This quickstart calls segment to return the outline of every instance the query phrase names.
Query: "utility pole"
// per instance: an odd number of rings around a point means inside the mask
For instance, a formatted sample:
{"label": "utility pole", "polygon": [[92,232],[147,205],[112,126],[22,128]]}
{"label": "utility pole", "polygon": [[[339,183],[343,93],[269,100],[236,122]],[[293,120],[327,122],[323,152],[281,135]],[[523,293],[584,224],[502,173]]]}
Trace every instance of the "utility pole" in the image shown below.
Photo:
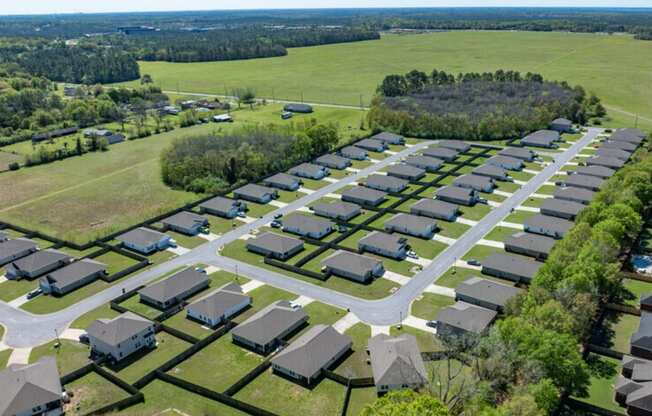
{"label": "utility pole", "polygon": [[363,110],[363,96],[364,95],[360,94],[360,109]]}

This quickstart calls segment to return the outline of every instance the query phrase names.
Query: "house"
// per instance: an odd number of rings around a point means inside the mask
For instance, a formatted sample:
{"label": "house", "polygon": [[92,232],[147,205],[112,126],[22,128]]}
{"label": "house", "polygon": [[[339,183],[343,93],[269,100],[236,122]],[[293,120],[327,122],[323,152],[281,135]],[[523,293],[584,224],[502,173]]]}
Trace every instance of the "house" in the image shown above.
{"label": "house", "polygon": [[652,415],[652,384],[649,382],[638,383],[631,380],[624,379],[625,384],[617,383],[615,387],[617,392],[621,392],[621,396],[624,390],[625,401],[618,401],[627,408],[627,415],[646,416]]}
{"label": "house", "polygon": [[556,182],[556,184],[568,187],[579,188],[586,189],[592,191],[599,191],[602,186],[605,180],[594,176],[583,175],[579,174],[574,174],[572,175],[567,175],[563,180]]}
{"label": "house", "polygon": [[454,161],[458,156],[459,152],[456,150],[444,147],[436,146],[432,146],[434,147],[429,147],[423,150],[423,155],[430,157],[436,158],[448,162]]}
{"label": "house", "polygon": [[387,144],[381,141],[372,139],[364,139],[355,143],[355,147],[357,147],[369,151],[382,153],[388,148]]}
{"label": "house", "polygon": [[276,190],[263,186],[255,184],[248,184],[235,190],[234,193],[235,198],[242,199],[258,203],[265,204],[269,203],[272,200],[278,198],[278,193]]}
{"label": "house", "polygon": [[457,140],[442,140],[439,142],[439,146],[457,151],[459,153],[464,153],[470,150],[471,146],[471,145],[465,142]]}
{"label": "house", "polygon": [[187,235],[194,236],[202,232],[207,232],[207,228],[209,224],[208,219],[196,213],[187,211],[182,211],[160,221],[167,228]]}
{"label": "house", "polygon": [[164,106],[162,110],[162,111],[164,114],[173,115],[179,115],[181,111],[181,109],[175,106],[169,106],[171,105],[167,106]]}
{"label": "house", "polygon": [[235,327],[231,332],[233,342],[245,346],[258,353],[265,355],[271,352],[279,346],[284,338],[293,333],[307,322],[309,318],[303,308],[292,307],[288,301],[278,301],[269,305],[256,313]]}
{"label": "house", "polygon": [[547,198],[540,207],[541,214],[570,220],[574,220],[577,216],[586,206],[580,203],[552,198]]}
{"label": "house", "polygon": [[30,364],[12,364],[0,372],[0,415],[7,416],[56,416],[63,415],[63,390],[60,380],[60,376],[55,358],[51,356],[46,356]]}
{"label": "house", "polygon": [[618,141],[609,140],[602,142],[600,148],[607,149],[612,149],[623,150],[632,153],[638,148],[638,145],[630,142],[622,141]]}
{"label": "house", "polygon": [[473,169],[472,174],[476,176],[480,176],[485,177],[492,179],[504,181],[508,181],[512,179],[509,175],[507,171],[501,167],[493,165],[485,164]]}
{"label": "house", "polygon": [[474,305],[464,302],[459,301],[454,304],[444,308],[439,311],[434,324],[437,332],[437,335],[442,338],[453,337],[477,336],[485,332],[494,321],[497,315],[496,311]]}
{"label": "house", "polygon": [[438,200],[424,198],[421,199],[410,207],[410,213],[415,215],[450,221],[455,221],[456,218],[459,211],[459,207],[458,205]]}
{"label": "house", "polygon": [[392,337],[381,333],[370,338],[368,342],[368,349],[374,382],[378,394],[394,390],[407,389],[419,389],[428,384],[429,378],[414,335],[404,333],[397,337]]}
{"label": "house", "polygon": [[560,133],[572,133],[573,131],[573,122],[565,118],[557,118],[550,123],[550,129],[554,131],[556,131]]}
{"label": "house", "polygon": [[409,181],[391,176],[387,175],[374,174],[366,177],[364,184],[366,187],[386,192],[390,192],[399,193],[408,187]]}
{"label": "house", "polygon": [[322,166],[332,169],[342,170],[347,168],[347,167],[351,166],[351,160],[347,158],[333,154],[327,154],[319,157],[315,159],[315,163]]}
{"label": "house", "polygon": [[409,165],[426,170],[428,172],[434,172],[438,170],[444,163],[442,160],[427,156],[423,156],[413,155],[406,158],[404,162]]}
{"label": "house", "polygon": [[391,165],[386,168],[387,175],[398,178],[405,179],[411,181],[415,181],[420,179],[427,174],[425,170],[420,168],[402,163]]}
{"label": "house", "polygon": [[342,148],[339,153],[344,157],[351,159],[358,160],[363,160],[367,159],[367,151],[364,150],[358,147],[352,146],[347,146]]}
{"label": "house", "polygon": [[574,225],[573,222],[564,219],[538,214],[525,220],[524,225],[524,231],[547,236],[557,239],[561,239]]}
{"label": "house", "polygon": [[652,313],[646,311],[642,311],[637,332],[632,335],[630,341],[630,352],[633,356],[649,360],[652,360]]}
{"label": "house", "polygon": [[307,104],[299,103],[289,103],[291,104],[286,104],[284,107],[284,111],[296,113],[301,113],[308,114],[313,112],[313,107]]}
{"label": "house", "polygon": [[37,243],[31,240],[23,238],[15,238],[0,242],[0,265],[13,261],[38,251],[38,247]]}
{"label": "house", "polygon": [[401,145],[405,144],[405,138],[400,135],[388,132],[381,132],[371,137],[371,139],[380,141],[389,145]]}
{"label": "house", "polygon": [[499,151],[498,155],[501,156],[518,159],[528,162],[532,162],[537,157],[536,153],[529,149],[524,148],[520,147],[507,147]]}
{"label": "house", "polygon": [[66,265],[72,261],[72,257],[62,252],[52,249],[37,251],[25,257],[10,262],[5,268],[5,277],[11,280],[32,279]]}
{"label": "house", "polygon": [[579,174],[588,176],[592,176],[603,179],[607,179],[614,175],[616,171],[612,169],[602,166],[577,166],[577,168],[573,171],[568,172],[568,174]]}
{"label": "house", "polygon": [[294,213],[282,219],[283,231],[315,239],[320,239],[334,231],[335,225],[333,222],[320,218],[300,213]]}
{"label": "house", "polygon": [[288,173],[295,176],[317,180],[319,180],[329,175],[330,172],[328,168],[320,165],[309,163],[303,163],[290,169],[289,169]]}
{"label": "house", "polygon": [[213,122],[218,123],[229,123],[234,121],[232,116],[230,114],[224,113],[226,114],[214,115],[212,118]]}
{"label": "house", "polygon": [[422,238],[430,239],[438,229],[436,221],[429,217],[423,217],[411,214],[397,213],[384,223],[384,229],[389,232],[396,232]]}
{"label": "house", "polygon": [[436,191],[436,198],[439,200],[456,204],[471,206],[478,202],[479,198],[478,192],[472,189],[456,187],[457,186],[444,186]]}
{"label": "house", "polygon": [[242,211],[246,210],[246,204],[239,201],[224,197],[218,196],[201,203],[199,206],[201,213],[205,213],[231,219],[236,217]]}
{"label": "house", "polygon": [[280,260],[285,260],[292,257],[297,253],[303,250],[305,244],[300,240],[295,238],[284,236],[269,232],[265,232],[252,239],[248,239],[246,245],[247,250],[260,254],[266,257],[270,257]]}
{"label": "house", "polygon": [[140,302],[150,305],[162,310],[165,310],[182,302],[208,287],[210,282],[205,272],[201,272],[192,268],[187,268],[165,279],[139,290]]}
{"label": "house", "polygon": [[121,244],[123,246],[146,255],[156,251],[166,249],[171,245],[172,241],[171,237],[160,232],[142,227],[139,227],[120,235],[116,238]]}
{"label": "house", "polygon": [[641,311],[642,310],[646,310],[644,311],[652,312],[652,294],[648,293],[640,296],[640,300],[639,302]]}
{"label": "house", "polygon": [[464,174],[454,179],[453,184],[454,186],[458,187],[471,189],[480,192],[492,192],[496,185],[491,178],[484,176],[480,176],[472,174]]}
{"label": "house", "polygon": [[112,134],[106,137],[107,142],[109,145],[113,145],[119,143],[124,142],[125,138],[125,136],[121,134],[115,133],[117,134]]}
{"label": "house", "polygon": [[289,345],[278,353],[271,361],[273,371],[296,380],[306,385],[311,385],[322,375],[322,371],[328,369],[341,358],[350,351],[353,343],[351,337],[340,333],[331,326],[319,324],[312,327]]}
{"label": "house", "polygon": [[614,158],[619,159],[624,161],[628,161],[632,154],[632,152],[620,149],[612,148],[600,148],[595,151],[594,156],[600,156]]}
{"label": "house", "polygon": [[361,186],[346,188],[341,194],[342,196],[342,201],[355,203],[364,206],[379,206],[386,198],[387,194],[384,192]]}
{"label": "house", "polygon": [[284,173],[278,173],[266,178],[261,182],[266,186],[270,187],[290,191],[294,191],[298,190],[301,186],[302,182],[298,177],[288,174]]}
{"label": "house", "polygon": [[638,364],[648,364],[646,365],[652,364],[652,361],[648,360],[638,357],[630,356],[632,355],[623,354],[623,357],[621,361],[621,373],[624,377],[628,378],[632,378],[632,374],[634,369],[634,366]]}
{"label": "house", "polygon": [[32,142],[36,143],[52,139],[66,136],[74,134],[79,131],[79,127],[67,127],[69,128],[64,128],[52,130],[48,132],[38,133],[32,136]]}
{"label": "house", "polygon": [[389,234],[378,231],[373,231],[358,241],[358,250],[360,253],[369,252],[386,257],[400,260],[405,258],[409,247],[407,239],[393,234]]}
{"label": "house", "polygon": [[110,361],[118,362],[139,351],[146,349],[151,349],[156,346],[155,329],[154,323],[145,318],[130,312],[126,312],[112,319],[99,319],[94,321],[87,329],[87,333],[91,350],[91,356],[106,356]]}
{"label": "house", "polygon": [[556,241],[555,239],[547,236],[526,232],[519,231],[507,238],[504,242],[505,251],[536,258],[536,259],[541,260],[546,259],[552,250]]}
{"label": "house", "polygon": [[510,299],[524,292],[523,290],[512,286],[479,277],[471,277],[458,285],[455,289],[455,300],[468,303],[474,305],[499,312],[503,312],[505,307]]}
{"label": "house", "polygon": [[64,96],[67,97],[76,97],[79,89],[75,86],[67,85],[65,86],[64,87]]}
{"label": "house", "polygon": [[482,273],[488,275],[510,280],[519,283],[524,283],[529,284],[543,263],[535,261],[525,257],[502,253],[495,253],[482,260]]}
{"label": "house", "polygon": [[39,286],[42,289],[43,293],[61,296],[89,283],[107,274],[107,265],[90,259],[82,259],[50,273],[40,279]]}
{"label": "house", "polygon": [[242,287],[234,283],[228,283],[209,294],[191,303],[186,309],[188,318],[195,320],[213,328],[234,316],[251,304],[252,299],[243,293]]}
{"label": "house", "polygon": [[560,135],[558,131],[550,130],[539,130],[528,135],[521,139],[521,144],[524,146],[538,147],[545,148],[553,148],[558,147],[556,142],[560,140]]}
{"label": "house", "polygon": [[335,201],[337,202],[325,203],[325,202],[314,205],[311,209],[315,215],[338,220],[347,221],[361,214],[361,209],[359,205],[352,203],[340,201]]}
{"label": "house", "polygon": [[487,164],[503,168],[509,170],[519,171],[519,170],[523,169],[524,165],[523,159],[508,156],[496,155],[489,158],[486,162]]}
{"label": "house", "polygon": [[632,128],[622,128],[617,130],[611,135],[610,139],[616,141],[624,141],[632,143],[639,145],[646,138],[646,134],[642,131],[638,129]]}
{"label": "house", "polygon": [[332,274],[359,282],[364,283],[369,281],[384,274],[384,268],[382,262],[374,258],[348,252],[342,250],[338,250],[333,254],[321,261],[321,265],[328,274]]}
{"label": "house", "polygon": [[584,189],[578,188],[557,188],[553,194],[554,198],[559,199],[572,201],[581,203],[587,205],[592,201],[595,196],[595,192]]}

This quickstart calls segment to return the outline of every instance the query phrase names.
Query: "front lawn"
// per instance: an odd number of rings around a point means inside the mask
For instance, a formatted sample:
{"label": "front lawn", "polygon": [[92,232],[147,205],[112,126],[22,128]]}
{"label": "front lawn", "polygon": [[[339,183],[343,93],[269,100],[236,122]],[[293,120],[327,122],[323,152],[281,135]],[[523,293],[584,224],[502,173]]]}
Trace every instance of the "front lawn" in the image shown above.
{"label": "front lawn", "polygon": [[477,260],[481,262],[487,257],[495,253],[504,253],[504,250],[500,248],[489,246],[480,245],[476,245],[463,256],[462,259],[467,261],[472,259]]}
{"label": "front lawn", "polygon": [[468,279],[480,275],[480,271],[478,271],[466,268],[454,266],[449,269],[434,282],[436,283],[434,284],[451,288],[456,288],[459,284]]}
{"label": "front lawn", "polygon": [[483,204],[476,204],[474,207],[461,206],[462,216],[467,219],[475,221],[479,221],[481,219],[491,211],[491,207],[487,205]]}
{"label": "front lawn", "polygon": [[614,400],[615,396],[614,387],[621,369],[620,360],[591,353],[586,360],[589,368],[590,376],[590,383],[588,389],[588,396],[577,399],[590,404],[596,406],[620,413],[625,413],[625,409],[619,406]]}
{"label": "front lawn", "polygon": [[518,231],[513,228],[500,226],[497,226],[491,230],[484,238],[484,239],[496,241],[503,242],[508,238]]}
{"label": "front lawn", "polygon": [[33,363],[37,361],[42,357],[47,356],[54,356],[57,362],[57,366],[61,377],[84,366],[90,362],[89,358],[89,347],[78,342],[67,340],[58,340],[59,346],[55,347],[58,341],[54,340],[31,350],[28,362]]}
{"label": "front lawn", "polygon": [[414,301],[411,306],[411,314],[422,319],[429,320],[435,320],[440,310],[455,303],[455,299],[450,297],[429,293],[423,293],[420,297],[420,299]]}
{"label": "front lawn", "polygon": [[422,352],[431,352],[444,350],[444,347],[434,334],[404,325],[399,329],[394,326],[390,327],[390,336],[398,336],[405,333],[415,336],[419,350]]}

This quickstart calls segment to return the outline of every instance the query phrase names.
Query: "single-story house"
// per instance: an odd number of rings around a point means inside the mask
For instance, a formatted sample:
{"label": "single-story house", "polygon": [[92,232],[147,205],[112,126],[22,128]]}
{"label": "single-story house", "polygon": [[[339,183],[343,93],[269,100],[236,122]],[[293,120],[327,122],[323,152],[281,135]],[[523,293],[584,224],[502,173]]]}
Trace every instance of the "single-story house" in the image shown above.
{"label": "single-story house", "polygon": [[118,362],[138,351],[145,349],[150,349],[156,347],[155,328],[154,323],[145,318],[130,312],[126,312],[112,319],[100,319],[96,320],[88,327],[87,332],[92,356],[107,356],[111,360]]}
{"label": "single-story house", "polygon": [[40,279],[39,283],[39,287],[47,294],[63,295],[94,281],[102,276],[107,274],[107,265],[90,259],[82,259],[50,273]]}
{"label": "single-story house", "polygon": [[574,220],[577,216],[586,206],[581,203],[558,199],[550,198],[545,200],[540,208],[541,214],[570,220]]}
{"label": "single-story house", "polygon": [[293,213],[282,220],[283,231],[315,239],[320,239],[334,231],[335,225],[334,223],[328,220],[305,214],[299,213]]}
{"label": "single-story house", "polygon": [[341,358],[350,351],[353,343],[351,337],[340,333],[331,326],[319,324],[312,327],[289,345],[278,353],[271,361],[273,371],[287,376],[307,385],[311,385],[322,375],[322,371],[328,369]]}
{"label": "single-story house", "polygon": [[259,185],[255,184],[248,184],[235,190],[234,193],[235,198],[242,199],[258,203],[265,204],[269,203],[272,200],[278,198],[278,192],[274,189]]}
{"label": "single-story house", "polygon": [[205,272],[201,272],[192,268],[187,268],[165,279],[139,290],[140,302],[151,305],[159,309],[164,310],[176,305],[191,297],[195,294],[209,287],[210,281]]}
{"label": "single-story house", "polygon": [[371,139],[378,140],[385,143],[389,145],[402,145],[406,142],[404,136],[388,132],[381,132],[371,137]]}
{"label": "single-story house", "polygon": [[364,283],[376,277],[381,277],[384,273],[384,267],[381,261],[374,258],[348,252],[342,250],[338,250],[333,254],[321,261],[321,265],[328,274],[332,274],[359,282]]}
{"label": "single-story house", "polygon": [[240,212],[246,210],[246,205],[242,202],[224,197],[218,196],[199,204],[200,212],[231,219],[236,217]]}
{"label": "single-story house", "polygon": [[459,206],[455,204],[438,200],[423,198],[410,207],[410,213],[415,215],[450,221],[455,221],[459,211]]}
{"label": "single-story house", "polygon": [[357,160],[365,160],[367,157],[367,151],[358,147],[352,146],[346,146],[339,151],[340,155],[347,158]]}
{"label": "single-story house", "polygon": [[519,159],[527,162],[531,162],[537,157],[536,153],[529,149],[524,148],[520,147],[507,147],[499,151],[498,155],[501,156]]}
{"label": "single-story house", "polygon": [[428,172],[435,172],[444,164],[443,160],[427,156],[412,155],[407,157],[404,162],[409,165],[417,167],[425,170]]}
{"label": "single-story house", "polygon": [[360,186],[355,186],[357,187],[347,188],[341,193],[342,197],[342,201],[355,203],[364,206],[378,206],[386,199],[387,193],[369,188]]}
{"label": "single-story house", "polygon": [[351,160],[347,158],[333,154],[327,154],[319,157],[315,159],[315,163],[322,166],[332,169],[342,170],[348,167],[352,164]]}
{"label": "single-story house", "polygon": [[479,277],[471,277],[458,285],[455,289],[455,297],[456,301],[460,301],[500,312],[502,312],[510,299],[524,292],[523,290],[515,287]]}
{"label": "single-story house", "polygon": [[497,166],[488,164],[484,164],[474,169],[472,172],[473,175],[491,178],[496,180],[507,181],[511,179],[508,172],[504,168]]}
{"label": "single-story house", "polygon": [[50,416],[56,416],[63,415],[63,390],[60,380],[60,376],[55,358],[51,356],[45,356],[30,364],[13,364],[0,371],[0,415],[7,416],[31,416],[35,415]]}
{"label": "single-story house", "polygon": [[317,180],[319,180],[329,175],[330,171],[327,167],[315,164],[309,163],[303,163],[299,165],[291,168],[288,172],[290,175]]}
{"label": "single-story house", "polygon": [[216,327],[228,319],[234,316],[251,304],[252,299],[243,293],[242,287],[235,283],[228,283],[209,294],[191,303],[186,309],[188,318],[198,321],[210,327]]}
{"label": "single-story house", "polygon": [[107,142],[110,146],[111,145],[119,143],[124,142],[125,138],[125,136],[121,134],[115,133],[117,134],[112,134],[106,137]]}
{"label": "single-story house", "polygon": [[416,339],[413,335],[405,333],[397,337],[391,337],[385,334],[379,334],[369,339],[368,346],[373,377],[377,393],[383,393],[394,390],[405,389],[418,389],[424,387],[429,381],[429,376],[424,364]]}
{"label": "single-story house", "polygon": [[428,239],[432,238],[432,237],[438,228],[436,221],[429,217],[423,217],[415,215],[402,213],[397,213],[384,223],[384,229],[389,232],[395,232]]}
{"label": "single-story house", "polygon": [[569,133],[573,132],[573,123],[572,121],[565,118],[557,118],[550,123],[550,129],[561,133]]}
{"label": "single-story house", "polygon": [[471,149],[471,145],[463,141],[457,140],[442,140],[438,143],[440,147],[448,148],[456,151],[460,153],[464,153],[470,150]]}
{"label": "single-story house", "polygon": [[560,140],[560,135],[558,131],[550,130],[539,130],[528,135],[521,139],[521,144],[525,146],[539,147],[546,148],[553,148],[557,146],[556,142]]}
{"label": "single-story house", "polygon": [[182,211],[160,221],[168,229],[179,232],[183,234],[194,236],[205,230],[209,224],[208,219],[196,213],[187,211]]}
{"label": "single-story house", "polygon": [[504,247],[506,251],[518,254],[532,257],[543,260],[547,258],[556,242],[554,238],[543,235],[520,231],[507,238],[504,242]]}
{"label": "single-story house", "polygon": [[391,234],[384,233],[379,231],[373,231],[358,241],[358,251],[361,253],[368,252],[395,259],[405,259],[409,246],[406,238]]}
{"label": "single-story house", "polygon": [[27,256],[11,262],[5,267],[5,274],[6,278],[11,280],[32,279],[69,264],[74,258],[62,252],[52,249],[37,251]]}
{"label": "single-story house", "polygon": [[246,246],[247,250],[269,257],[281,260],[285,260],[293,256],[304,249],[304,242],[298,239],[269,232],[267,232],[257,236],[257,237],[247,240]]}
{"label": "single-story house", "polygon": [[454,161],[458,156],[459,152],[456,150],[444,147],[438,146],[434,146],[426,148],[422,151],[423,155],[430,157],[436,158],[448,162]]}
{"label": "single-story house", "polygon": [[391,165],[386,168],[387,175],[407,180],[414,181],[421,179],[426,174],[425,170],[420,168],[402,163]]}
{"label": "single-story house", "polygon": [[16,238],[4,241],[0,243],[0,265],[13,261],[38,251],[38,246],[36,242],[25,238]]}
{"label": "single-story house", "polygon": [[555,217],[538,214],[525,220],[524,225],[524,230],[528,232],[549,236],[559,240],[574,226],[573,222],[563,219]]}
{"label": "single-story house", "polygon": [[594,176],[583,175],[579,174],[575,174],[571,175],[566,175],[563,180],[557,182],[556,184],[568,187],[579,188],[586,189],[592,191],[599,191],[603,184],[604,184],[605,180]]}
{"label": "single-story house", "polygon": [[600,148],[595,151],[594,156],[601,156],[614,158],[619,159],[624,161],[628,161],[633,153],[622,149],[608,148]]}
{"label": "single-story house", "polygon": [[144,254],[149,254],[155,251],[165,249],[169,247],[171,243],[171,237],[163,233],[143,227],[139,227],[122,234],[115,238],[125,247]]}
{"label": "single-story house", "polygon": [[435,328],[439,337],[475,336],[484,333],[494,321],[497,315],[496,311],[474,305],[464,302],[459,301],[452,305],[444,308],[439,311],[435,322]]}
{"label": "single-story house", "polygon": [[567,172],[570,174],[578,174],[597,177],[603,179],[607,179],[614,175],[616,171],[612,169],[602,166],[579,166],[573,171]]}
{"label": "single-story house", "polygon": [[299,189],[302,183],[298,177],[289,174],[283,173],[279,173],[263,179],[262,183],[266,186],[273,188],[283,189],[289,191],[295,191]]}
{"label": "single-story house", "polygon": [[646,137],[645,133],[639,129],[633,128],[622,128],[616,130],[610,137],[611,140],[620,141],[625,141],[633,143],[639,145]]}
{"label": "single-story house", "polygon": [[652,383],[648,382],[637,382],[619,376],[614,387],[616,392],[616,400],[621,406],[626,407],[628,415],[637,416],[648,416],[652,415]]}
{"label": "single-story house", "polygon": [[479,200],[479,196],[478,192],[472,189],[456,187],[457,186],[444,186],[436,191],[436,198],[443,201],[462,205],[471,206],[475,204]]}
{"label": "single-story house", "polygon": [[642,311],[637,332],[632,335],[630,341],[630,351],[631,355],[649,360],[652,360],[652,313],[646,311]]}
{"label": "single-story house", "polygon": [[364,185],[370,188],[386,192],[391,192],[398,193],[402,191],[408,187],[409,181],[391,176],[387,175],[374,174],[367,177],[364,181]]}
{"label": "single-story house", "polygon": [[631,378],[633,371],[635,365],[640,364],[652,364],[652,361],[643,358],[631,356],[632,355],[623,354],[623,357],[621,361],[621,373],[624,377]]}
{"label": "single-story house", "polygon": [[381,141],[372,139],[364,139],[355,143],[354,146],[368,151],[377,152],[384,152],[388,148],[387,144]]}
{"label": "single-story house", "polygon": [[615,149],[622,150],[630,152],[634,152],[639,146],[631,142],[621,141],[608,140],[603,142],[602,141],[600,148],[607,149]]}
{"label": "single-story house", "polygon": [[596,194],[596,192],[590,191],[585,189],[577,188],[557,188],[553,194],[554,198],[559,199],[572,201],[581,203],[587,205],[592,201]]}
{"label": "single-story house", "polygon": [[296,113],[301,113],[308,114],[313,112],[314,111],[312,106],[307,104],[301,103],[289,103],[284,106],[284,111]]}
{"label": "single-story house", "polygon": [[500,253],[494,253],[481,261],[482,267],[482,273],[488,275],[497,277],[517,282],[529,284],[543,263],[535,261],[525,257],[510,254]]}
{"label": "single-story house", "polygon": [[305,324],[309,318],[303,308],[298,308],[292,307],[288,301],[281,300],[271,304],[256,313],[235,327],[231,332],[233,342],[247,347],[260,354],[268,354],[279,346],[282,340]]}
{"label": "single-story house", "polygon": [[480,176],[472,174],[464,174],[454,179],[453,185],[457,187],[472,189],[479,192],[492,192],[496,186],[492,179],[488,177],[484,176]]}
{"label": "single-story house", "polygon": [[508,156],[496,155],[489,158],[486,162],[487,164],[500,167],[505,169],[510,170],[518,171],[524,168],[524,164],[523,159]]}
{"label": "single-story house", "polygon": [[324,202],[316,204],[311,208],[314,214],[320,216],[333,219],[347,221],[361,214],[361,209],[359,205],[353,203],[340,201],[336,201],[328,203]]}

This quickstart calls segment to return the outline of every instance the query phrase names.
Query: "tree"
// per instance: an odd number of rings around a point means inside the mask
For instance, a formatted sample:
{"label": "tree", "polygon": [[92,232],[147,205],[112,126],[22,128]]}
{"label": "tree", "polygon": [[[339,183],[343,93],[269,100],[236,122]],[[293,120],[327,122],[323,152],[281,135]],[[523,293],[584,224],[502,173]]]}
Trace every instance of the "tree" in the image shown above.
{"label": "tree", "polygon": [[366,406],[362,411],[360,416],[449,416],[450,414],[446,406],[430,395],[416,393],[410,390],[403,390],[391,392],[384,396],[378,399],[372,404]]}
{"label": "tree", "polygon": [[326,125],[320,124],[312,127],[307,130],[306,133],[311,142],[311,149],[313,154],[319,154],[324,153],[335,147],[339,142],[339,137],[337,129],[332,125]]}
{"label": "tree", "polygon": [[143,74],[141,78],[141,85],[151,84],[153,83],[153,79],[150,74]]}

